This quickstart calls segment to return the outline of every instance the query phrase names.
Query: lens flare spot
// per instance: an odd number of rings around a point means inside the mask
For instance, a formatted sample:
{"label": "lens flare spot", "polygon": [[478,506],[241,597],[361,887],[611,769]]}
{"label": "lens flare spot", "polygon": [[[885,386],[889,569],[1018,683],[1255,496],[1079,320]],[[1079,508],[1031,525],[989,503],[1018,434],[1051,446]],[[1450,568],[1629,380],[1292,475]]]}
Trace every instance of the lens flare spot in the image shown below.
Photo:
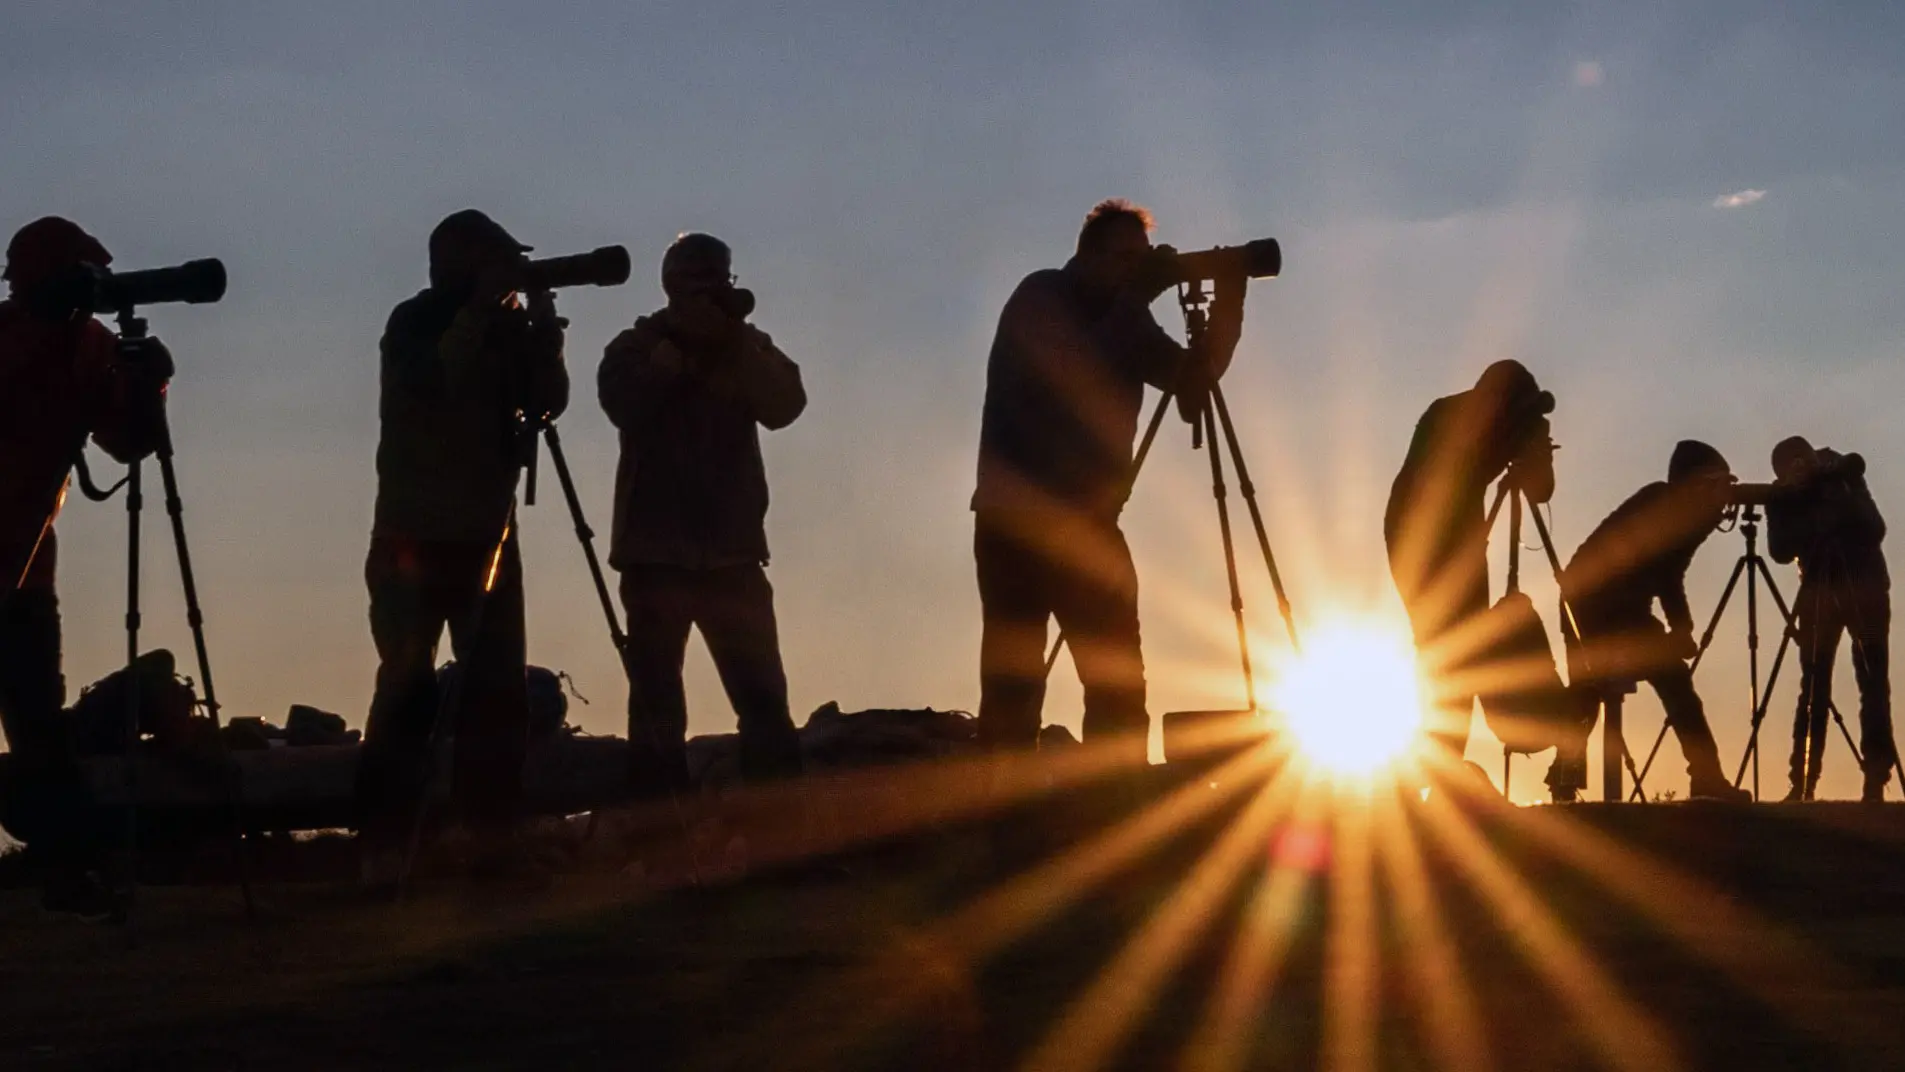
{"label": "lens flare spot", "polygon": [[1424,693],[1413,650],[1406,635],[1380,626],[1353,622],[1326,623],[1304,637],[1304,651],[1284,658],[1270,693],[1272,709],[1280,716],[1300,758],[1310,766],[1335,776],[1367,777],[1392,767],[1414,748],[1421,728]]}

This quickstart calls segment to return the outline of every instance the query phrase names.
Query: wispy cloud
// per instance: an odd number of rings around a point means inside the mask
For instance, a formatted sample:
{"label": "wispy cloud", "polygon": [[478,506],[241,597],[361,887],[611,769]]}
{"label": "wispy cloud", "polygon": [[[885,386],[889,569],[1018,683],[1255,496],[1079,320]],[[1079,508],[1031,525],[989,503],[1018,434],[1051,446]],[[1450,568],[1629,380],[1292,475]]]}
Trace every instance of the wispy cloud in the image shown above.
{"label": "wispy cloud", "polygon": [[1739,191],[1721,195],[1714,200],[1713,206],[1717,208],[1726,209],[1738,208],[1754,204],[1766,196],[1766,191],[1762,189],[1746,189]]}

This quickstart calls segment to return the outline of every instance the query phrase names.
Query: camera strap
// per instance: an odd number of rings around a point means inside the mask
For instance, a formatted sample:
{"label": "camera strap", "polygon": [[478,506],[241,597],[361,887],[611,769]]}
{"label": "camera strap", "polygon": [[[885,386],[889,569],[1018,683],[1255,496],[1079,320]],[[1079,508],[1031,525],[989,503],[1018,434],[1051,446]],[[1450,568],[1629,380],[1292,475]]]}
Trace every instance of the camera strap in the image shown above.
{"label": "camera strap", "polygon": [[81,491],[92,502],[104,502],[109,500],[127,484],[131,474],[121,478],[109,487],[101,489],[93,478],[83,451],[75,457],[73,465]]}

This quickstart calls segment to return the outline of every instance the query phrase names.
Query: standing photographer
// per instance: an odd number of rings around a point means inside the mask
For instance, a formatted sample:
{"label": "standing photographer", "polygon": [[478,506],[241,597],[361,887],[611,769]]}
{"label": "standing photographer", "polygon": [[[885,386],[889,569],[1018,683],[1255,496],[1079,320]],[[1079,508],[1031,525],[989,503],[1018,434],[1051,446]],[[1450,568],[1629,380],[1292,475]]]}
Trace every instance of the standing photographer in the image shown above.
{"label": "standing photographer", "polygon": [[1795,717],[1789,800],[1812,799],[1820,773],[1832,692],[1832,673],[1842,633],[1851,635],[1854,672],[1860,694],[1861,749],[1864,763],[1863,800],[1881,802],[1896,758],[1889,697],[1889,574],[1881,546],[1887,529],[1866,483],[1863,457],[1815,447],[1798,435],[1780,442],[1771,453],[1777,483],[1767,503],[1768,551],[1778,563],[1798,562],[1802,582],[1794,603],[1801,668],[1800,696]]}
{"label": "standing photographer", "polygon": [[632,787],[639,802],[691,789],[686,753],[687,709],[682,677],[689,632],[699,626],[739,722],[741,773],[753,783],[797,775],[802,768],[799,740],[791,718],[771,585],[764,570],[769,557],[764,524],[769,498],[758,430],[786,428],[803,412],[807,401],[798,366],[746,319],[753,309],[753,294],[735,286],[730,248],[712,235],[691,233],[680,235],[664,254],[660,273],[668,304],[621,333],[608,346],[598,372],[598,398],[621,436],[609,564],[621,572],[620,593],[628,621],[629,715]]}
{"label": "standing photographer", "polygon": [[119,343],[112,332],[72,301],[83,266],[105,268],[113,258],[97,240],[69,220],[48,216],[23,227],[5,251],[9,297],[0,303],[0,572],[0,723],[12,754],[7,825],[21,832],[45,868],[44,902],[49,909],[92,915],[111,911],[112,896],[93,868],[95,847],[82,819],[91,801],[62,716],[66,690],[61,670],[61,623],[55,585],[57,546],[53,525],[73,466],[89,436],[119,462],[140,459],[155,450],[172,361],[163,345],[151,337]]}
{"label": "standing photographer", "polygon": [[480,839],[476,877],[537,877],[512,830],[520,808],[528,713],[522,576],[514,513],[524,420],[560,414],[569,399],[561,323],[546,292],[520,303],[525,246],[480,211],[462,210],[444,219],[430,235],[430,286],[394,309],[381,342],[381,429],[374,527],[365,569],[372,631],[380,661],[356,786],[366,883],[381,886],[398,878],[409,830],[422,803],[431,732],[438,716],[437,645],[446,624],[461,676],[455,720],[455,795],[459,811]]}
{"label": "standing photographer", "polygon": [[[988,362],[975,495],[975,556],[983,619],[979,735],[992,750],[1035,750],[1041,723],[1047,619],[1055,618],[1064,632],[1084,689],[1086,743],[1112,746],[1127,765],[1144,765],[1148,727],[1134,564],[1117,520],[1131,489],[1133,449],[1145,387],[1184,387],[1191,354],[1162,331],[1147,306],[1172,284],[1154,268],[1150,213],[1124,200],[1108,200],[1091,209],[1079,233],[1075,256],[1061,269],[1036,271],[1021,282],[1003,309]],[[1206,354],[1200,356],[1196,375],[1214,380],[1226,370],[1241,332],[1245,280],[1217,279]]]}
{"label": "standing photographer", "polygon": [[[1717,749],[1687,662],[1699,652],[1685,589],[1685,575],[1696,552],[1722,519],[1732,497],[1733,477],[1724,456],[1706,443],[1686,439],[1677,444],[1670,459],[1667,482],[1649,483],[1621,504],[1584,540],[1559,578],[1565,616],[1571,608],[1580,639],[1566,629],[1571,685],[1590,694],[1609,683],[1644,680],[1655,690],[1687,760],[1691,797],[1748,802],[1752,794],[1731,785],[1721,767]],[[1667,620],[1665,627],[1653,615],[1656,600]]]}
{"label": "standing photographer", "polygon": [[1459,762],[1465,752],[1476,693],[1473,664],[1485,638],[1464,634],[1463,627],[1479,620],[1489,609],[1486,500],[1488,486],[1506,473],[1531,505],[1547,502],[1554,491],[1553,449],[1547,415],[1553,411],[1554,399],[1519,361],[1501,360],[1485,369],[1473,389],[1435,400],[1419,419],[1405,460],[1392,486],[1384,517],[1384,535],[1391,571],[1411,622],[1415,644],[1437,688],[1429,737]]}

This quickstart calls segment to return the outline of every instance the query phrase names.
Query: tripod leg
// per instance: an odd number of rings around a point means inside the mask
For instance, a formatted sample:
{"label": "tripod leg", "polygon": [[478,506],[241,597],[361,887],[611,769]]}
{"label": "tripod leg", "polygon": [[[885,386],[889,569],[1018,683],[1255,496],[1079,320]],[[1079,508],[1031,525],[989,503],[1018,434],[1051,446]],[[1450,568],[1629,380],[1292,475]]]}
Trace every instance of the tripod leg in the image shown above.
{"label": "tripod leg", "polygon": [[1764,720],[1769,710],[1772,697],[1772,686],[1784,661],[1786,654],[1793,642],[1793,633],[1789,628],[1782,637],[1781,644],[1776,650],[1771,673],[1768,679],[1766,688],[1756,702],[1751,716],[1748,745],[1743,754],[1732,783],[1736,788],[1742,784],[1749,761],[1757,766],[1758,744]]}
{"label": "tripod leg", "polygon": [[143,505],[142,462],[135,459],[130,465],[126,480],[127,542],[127,592],[125,626],[127,645],[126,720],[124,746],[126,809],[124,840],[127,873],[117,918],[122,925],[131,926],[138,884],[138,781],[137,777],[141,690],[137,687],[136,668],[139,653],[141,544],[140,539],[140,518]]}
{"label": "tripod leg", "polygon": [[1696,655],[1690,666],[1690,671],[1696,672],[1700,664],[1710,647],[1723,614],[1743,572],[1747,568],[1749,560],[1743,555],[1735,564],[1713,613],[1701,638]]}
{"label": "tripod leg", "polygon": [[[212,676],[202,614],[183,519],[183,506],[177,482],[173,451],[168,428],[161,426],[157,456],[160,468],[167,512],[170,520],[187,612],[187,620],[192,634],[203,693],[203,703],[215,729],[221,727],[220,711]],[[220,736],[220,751],[227,767],[227,801],[231,814],[238,879],[247,916],[255,916],[256,909],[249,873],[239,772]]]}
{"label": "tripod leg", "polygon": [[1250,477],[1221,386],[1212,385],[1211,397],[1226,440],[1241,493],[1247,507],[1258,543],[1265,562],[1279,610],[1294,648],[1300,651],[1301,647],[1290,601],[1274,557],[1253,482]]}
{"label": "tripod leg", "polygon": [[[1159,432],[1163,420],[1173,401],[1173,392],[1166,391],[1161,394],[1134,456],[1130,471],[1125,482],[1124,490],[1127,496],[1134,487],[1139,474]],[[1045,660],[1044,673],[1048,677],[1066,640],[1062,628],[1055,638]]]}
{"label": "tripod leg", "polygon": [[[554,467],[607,622],[611,640],[623,668],[626,682],[631,691],[636,689],[636,677],[630,662],[627,636],[621,624],[593,542],[594,533],[586,521],[584,511],[554,422],[545,422],[542,427],[551,461]],[[685,812],[672,786],[669,791],[670,802],[688,858],[691,873],[697,886],[704,884],[704,874]],[[593,838],[598,811],[592,811],[584,839]],[[654,747],[653,728],[649,726],[650,746]]]}
{"label": "tripod leg", "polygon": [[587,565],[608,625],[612,642],[619,656],[624,656],[627,644],[600,561],[593,543],[594,534],[587,522],[555,425],[549,422],[542,427],[547,442],[550,458],[572,517],[576,534],[582,546]]}
{"label": "tripod leg", "polygon": [[1646,760],[1634,777],[1635,784],[1629,799],[1639,802],[1645,802],[1644,791],[1644,778],[1649,775],[1669,728],[1664,721],[1650,749]]}
{"label": "tripod leg", "polygon": [[1213,495],[1215,502],[1223,545],[1227,578],[1245,688],[1247,707],[1255,711],[1257,706],[1244,611],[1227,504],[1227,493],[1217,439],[1217,421],[1211,407],[1206,406],[1202,419],[1208,441]]}

